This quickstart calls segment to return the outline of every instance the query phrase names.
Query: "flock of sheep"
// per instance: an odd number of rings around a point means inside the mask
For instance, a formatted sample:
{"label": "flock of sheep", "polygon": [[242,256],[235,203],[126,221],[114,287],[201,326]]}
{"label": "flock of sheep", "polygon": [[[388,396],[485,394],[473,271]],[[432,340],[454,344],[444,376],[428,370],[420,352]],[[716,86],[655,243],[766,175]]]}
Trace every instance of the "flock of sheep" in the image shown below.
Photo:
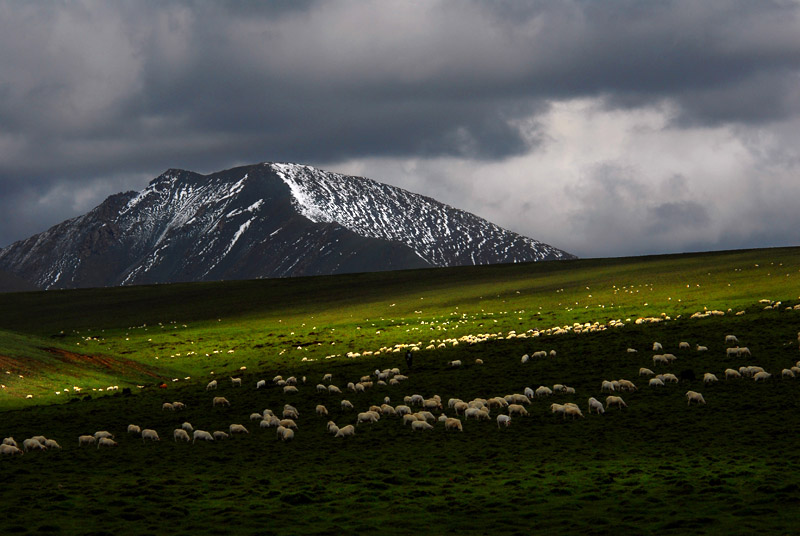
{"label": "flock of sheep", "polygon": [[[440,425],[447,431],[464,432],[464,423],[470,420],[487,421],[492,419],[492,412],[498,428],[508,428],[516,419],[531,416],[528,408],[536,401],[558,396],[575,396],[575,388],[560,383],[552,386],[526,387],[521,392],[486,398],[476,398],[466,401],[456,398],[449,398],[446,410],[439,395],[425,397],[419,394],[404,396],[402,404],[392,405],[390,396],[385,396],[381,404],[373,404],[359,412],[348,399],[342,398],[343,390],[333,383],[333,375],[328,372],[316,386],[316,393],[337,397],[340,419],[349,414],[350,422],[341,426],[332,420],[327,421],[325,429],[337,439],[354,436],[359,425],[368,425],[383,419],[394,419],[410,428],[411,432],[431,430]],[[250,413],[249,420],[263,430],[274,428],[278,439],[285,442],[293,439],[297,430],[300,413],[296,407],[287,403],[278,414],[269,409]],[[587,399],[588,414],[602,415],[611,407],[626,408],[627,404],[620,395],[639,390],[634,382],[626,379],[602,380],[599,391],[607,394],[605,404],[593,396]],[[174,442],[218,441],[250,433],[243,424],[233,423],[224,430],[208,431],[194,428],[191,423],[185,422],[171,432]],[[396,386],[409,378],[396,368],[375,371],[359,378],[358,382],[347,382],[345,389],[355,393],[363,393],[378,387]],[[41,435],[23,440],[21,448],[12,436],[5,438],[0,446],[0,454],[18,455],[35,450],[62,449],[56,441]],[[752,378],[756,382],[768,380],[772,375],[759,366],[749,365],[738,369],[728,368],[724,370],[724,379]],[[104,430],[78,437],[78,446],[114,447],[118,445],[113,434]],[[679,379],[674,373],[667,372],[656,374],[650,368],[640,367],[638,377],[647,377],[649,388],[662,388],[667,383],[678,383]],[[573,402],[551,402],[549,408],[551,413],[564,419],[585,417],[579,405]],[[283,390],[284,395],[298,396],[298,386],[306,384],[306,378],[280,376],[273,377],[272,384]],[[156,430],[131,424],[127,428],[127,435],[140,437],[143,442],[161,440]],[[738,337],[727,335],[724,342],[728,345],[726,356],[753,357],[749,349],[738,345]],[[679,358],[673,353],[661,353],[652,355],[653,366],[669,366]],[[557,352],[541,350],[521,357],[522,365],[534,359],[554,357]],[[701,393],[689,389],[685,394],[687,405],[707,403]],[[792,366],[781,371],[781,378],[793,378],[800,374],[800,360]],[[162,411],[180,411],[186,409],[186,405],[178,401],[162,403]],[[319,423],[330,415],[326,405],[318,404],[315,409],[316,419]],[[211,407],[229,407],[231,402],[226,397],[212,396]],[[707,372],[702,376],[705,385],[719,381],[715,373]],[[680,342],[678,352],[692,351],[690,343]],[[219,379],[207,383],[205,391],[218,389]],[[241,388],[243,379],[231,377],[231,386]],[[461,359],[448,362],[450,368],[462,367]],[[663,346],[656,341],[652,347],[653,352],[663,352]],[[267,380],[258,380],[256,389],[267,388]],[[706,346],[696,345],[694,351],[703,352],[708,350]],[[637,350],[628,347],[628,353],[635,354]],[[475,359],[476,366],[484,362],[480,359]]]}

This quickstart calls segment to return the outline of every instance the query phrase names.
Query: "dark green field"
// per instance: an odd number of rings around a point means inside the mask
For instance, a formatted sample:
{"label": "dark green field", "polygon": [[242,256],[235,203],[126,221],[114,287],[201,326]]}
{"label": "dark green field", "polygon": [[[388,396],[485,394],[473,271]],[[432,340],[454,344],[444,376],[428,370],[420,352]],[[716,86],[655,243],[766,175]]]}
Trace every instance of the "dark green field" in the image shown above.
{"label": "dark green field", "polygon": [[[0,297],[0,436],[21,440],[39,434],[58,440],[64,450],[0,457],[0,533],[127,534],[156,533],[365,534],[794,534],[800,531],[800,379],[781,378],[780,372],[799,361],[800,248],[353,275],[336,277],[9,294]],[[574,387],[577,393],[532,401],[529,417],[515,418],[506,430],[491,422],[464,421],[464,432],[446,432],[439,422],[431,432],[413,432],[396,417],[357,426],[355,438],[335,439],[325,431],[326,418],[314,416],[315,404],[326,404],[338,426],[354,423],[356,414],[389,396],[395,406],[408,394],[441,395],[446,407],[447,399],[501,396],[558,382]],[[289,402],[301,411],[295,439],[284,444],[247,417],[268,407],[278,413]],[[602,400],[601,380],[632,379],[640,390],[622,395],[629,407],[599,416],[586,413],[590,395]],[[246,425],[251,434],[215,443],[174,443],[171,431],[186,420],[203,430],[226,430],[232,422]],[[344,387],[373,371],[397,366],[410,378],[396,386],[376,386],[356,395]],[[695,378],[653,389],[637,373],[642,366]],[[757,364],[773,374],[769,381],[724,380],[724,369]],[[115,448],[78,447],[78,435],[110,430],[120,444]],[[548,410],[551,402],[578,402],[586,418],[565,421]],[[275,375],[307,377],[298,394],[285,394],[270,381]],[[146,444],[125,432],[129,422],[159,431],[162,441]],[[726,358],[724,336],[733,333],[753,357]],[[652,366],[654,340],[679,357],[671,366]],[[314,386],[329,372],[343,395],[318,394]],[[412,371],[407,371],[402,351],[385,350],[399,344],[418,345]],[[575,334],[574,322],[604,325],[619,319],[625,326]],[[452,340],[476,334],[495,334],[485,343],[453,345]],[[556,356],[520,363],[521,354],[556,349]],[[707,405],[687,406],[685,392],[690,389],[703,393]],[[163,401],[185,402],[184,412],[161,411]],[[211,408],[214,395],[228,397],[231,408]],[[705,308],[725,312],[720,316],[689,318]],[[349,399],[357,410],[343,413],[338,408],[341,398]],[[703,386],[702,373],[714,372],[721,381]],[[217,392],[204,391],[213,376],[221,381]],[[243,377],[243,388],[232,387],[228,375]],[[565,334],[547,335],[545,329],[570,327]],[[783,302],[769,311],[759,300]],[[636,324],[639,317],[671,320]],[[465,364],[456,370],[446,364],[456,358]],[[267,379],[268,388],[255,390],[258,379]],[[679,341],[690,342],[692,350],[678,350]]]}

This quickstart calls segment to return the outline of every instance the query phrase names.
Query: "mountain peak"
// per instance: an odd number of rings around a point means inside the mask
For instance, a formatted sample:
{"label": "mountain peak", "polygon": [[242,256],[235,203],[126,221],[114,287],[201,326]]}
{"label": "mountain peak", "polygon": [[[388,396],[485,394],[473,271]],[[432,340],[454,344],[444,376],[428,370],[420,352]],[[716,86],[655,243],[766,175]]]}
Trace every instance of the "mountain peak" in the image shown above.
{"label": "mountain peak", "polygon": [[574,257],[548,245],[501,228],[474,215],[411,192],[365,178],[328,172],[306,165],[266,162],[203,175],[181,169],[168,169],[141,191],[111,196],[96,209],[0,251],[0,269],[21,275],[44,288],[57,288],[310,275],[428,267],[565,259]]}

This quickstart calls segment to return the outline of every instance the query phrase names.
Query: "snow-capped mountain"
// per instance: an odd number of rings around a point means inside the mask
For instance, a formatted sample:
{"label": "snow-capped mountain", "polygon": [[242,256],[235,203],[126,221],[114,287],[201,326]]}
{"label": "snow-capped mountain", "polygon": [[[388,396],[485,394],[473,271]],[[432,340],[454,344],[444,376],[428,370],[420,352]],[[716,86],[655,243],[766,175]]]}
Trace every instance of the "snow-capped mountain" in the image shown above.
{"label": "snow-capped mountain", "polygon": [[143,191],[114,194],[89,213],[63,222],[44,232],[0,250],[0,269],[17,275],[44,289],[312,275],[432,267],[567,259],[575,257],[550,246],[506,230],[476,216],[413,193],[361,177],[346,176],[296,164],[262,163],[204,175],[172,168],[153,180]]}

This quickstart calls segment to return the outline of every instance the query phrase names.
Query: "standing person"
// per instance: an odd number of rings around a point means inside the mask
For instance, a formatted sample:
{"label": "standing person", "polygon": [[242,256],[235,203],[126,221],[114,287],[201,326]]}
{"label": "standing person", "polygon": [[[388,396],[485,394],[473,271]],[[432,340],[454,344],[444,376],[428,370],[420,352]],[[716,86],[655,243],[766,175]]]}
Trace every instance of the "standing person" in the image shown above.
{"label": "standing person", "polygon": [[407,350],[406,355],[405,353],[405,358],[407,365],[408,369],[412,369],[412,362],[413,358],[411,350]]}

